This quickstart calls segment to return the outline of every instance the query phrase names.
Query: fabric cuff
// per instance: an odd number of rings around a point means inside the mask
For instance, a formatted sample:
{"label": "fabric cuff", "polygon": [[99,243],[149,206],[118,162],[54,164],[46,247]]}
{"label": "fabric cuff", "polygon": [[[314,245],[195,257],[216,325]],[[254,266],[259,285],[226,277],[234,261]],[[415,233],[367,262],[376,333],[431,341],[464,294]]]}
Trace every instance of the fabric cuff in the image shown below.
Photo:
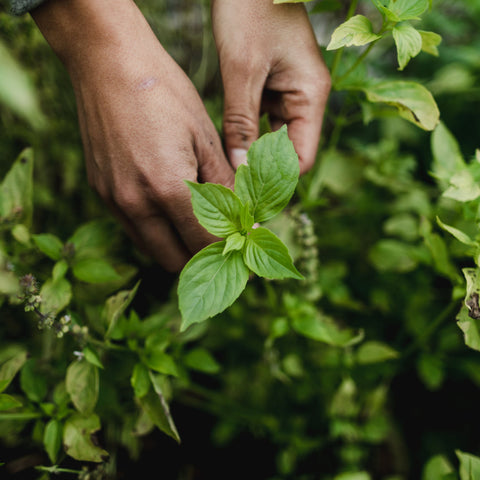
{"label": "fabric cuff", "polygon": [[29,11],[38,6],[46,0],[10,0],[11,8],[10,10],[12,14],[18,16],[24,14]]}

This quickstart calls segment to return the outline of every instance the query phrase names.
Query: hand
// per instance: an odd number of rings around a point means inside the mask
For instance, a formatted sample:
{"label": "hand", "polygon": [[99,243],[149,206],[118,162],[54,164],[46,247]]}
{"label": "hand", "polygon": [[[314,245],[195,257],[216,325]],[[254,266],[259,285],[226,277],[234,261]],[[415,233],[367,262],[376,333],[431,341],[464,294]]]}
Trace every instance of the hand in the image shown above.
{"label": "hand", "polygon": [[191,208],[190,193],[183,180],[216,182],[232,187],[234,172],[224,156],[219,137],[194,87],[180,68],[160,45],[141,13],[130,0],[51,0],[31,14],[69,71],[76,97],[89,181],[121,221],[138,246],[170,271],[179,270],[195,252],[215,240],[197,221]]}
{"label": "hand", "polygon": [[245,161],[246,150],[258,136],[260,114],[265,112],[269,114],[273,129],[278,129],[283,123],[287,123],[289,135],[299,156],[301,174],[312,167],[316,156],[324,111],[330,88],[330,75],[321,57],[317,43],[304,7],[299,4],[284,4],[274,5],[272,0],[212,0],[212,21],[214,35],[219,57],[225,95],[224,112],[224,130],[226,150],[231,163],[235,168]]}

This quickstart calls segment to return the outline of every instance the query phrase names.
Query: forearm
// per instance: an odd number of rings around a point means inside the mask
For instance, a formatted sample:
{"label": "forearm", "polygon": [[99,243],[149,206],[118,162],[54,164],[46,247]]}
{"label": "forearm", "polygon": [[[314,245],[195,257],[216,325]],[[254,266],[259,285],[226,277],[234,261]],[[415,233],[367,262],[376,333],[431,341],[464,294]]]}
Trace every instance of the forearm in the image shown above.
{"label": "forearm", "polygon": [[132,71],[143,62],[143,56],[148,54],[151,63],[149,48],[159,52],[160,57],[166,55],[139,9],[132,0],[48,0],[30,13],[51,47],[67,68],[72,78],[99,73],[117,75],[123,72]]}

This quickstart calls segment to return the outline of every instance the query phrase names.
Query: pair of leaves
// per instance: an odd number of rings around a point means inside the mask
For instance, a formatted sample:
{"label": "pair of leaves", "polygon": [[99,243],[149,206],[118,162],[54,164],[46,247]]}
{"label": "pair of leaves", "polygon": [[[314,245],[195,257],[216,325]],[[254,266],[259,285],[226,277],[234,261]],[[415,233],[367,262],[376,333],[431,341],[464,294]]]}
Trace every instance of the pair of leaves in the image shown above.
{"label": "pair of leaves", "polygon": [[294,266],[287,248],[277,236],[264,227],[253,228],[256,222],[264,222],[279,213],[288,203],[294,192],[299,176],[298,157],[288,136],[287,127],[283,126],[279,131],[266,134],[252,144],[247,155],[249,165],[241,165],[236,172],[234,192],[223,186],[209,183],[201,184],[187,182],[192,194],[193,210],[201,225],[214,235],[224,239],[208,246],[195,255],[187,264],[181,273],[178,287],[179,305],[182,316],[182,331],[194,323],[202,321],[219,313],[232,304],[245,288],[251,271],[259,276],[270,279],[293,278],[303,278]]}

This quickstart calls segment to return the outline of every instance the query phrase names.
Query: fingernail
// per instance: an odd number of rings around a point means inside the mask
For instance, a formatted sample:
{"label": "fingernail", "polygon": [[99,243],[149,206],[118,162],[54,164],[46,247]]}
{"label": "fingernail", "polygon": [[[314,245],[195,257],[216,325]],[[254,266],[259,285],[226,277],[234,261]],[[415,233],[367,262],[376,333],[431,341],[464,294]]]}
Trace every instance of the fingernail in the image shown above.
{"label": "fingernail", "polygon": [[239,148],[235,148],[230,150],[230,159],[232,166],[236,169],[242,164],[247,164],[247,150],[245,149]]}

